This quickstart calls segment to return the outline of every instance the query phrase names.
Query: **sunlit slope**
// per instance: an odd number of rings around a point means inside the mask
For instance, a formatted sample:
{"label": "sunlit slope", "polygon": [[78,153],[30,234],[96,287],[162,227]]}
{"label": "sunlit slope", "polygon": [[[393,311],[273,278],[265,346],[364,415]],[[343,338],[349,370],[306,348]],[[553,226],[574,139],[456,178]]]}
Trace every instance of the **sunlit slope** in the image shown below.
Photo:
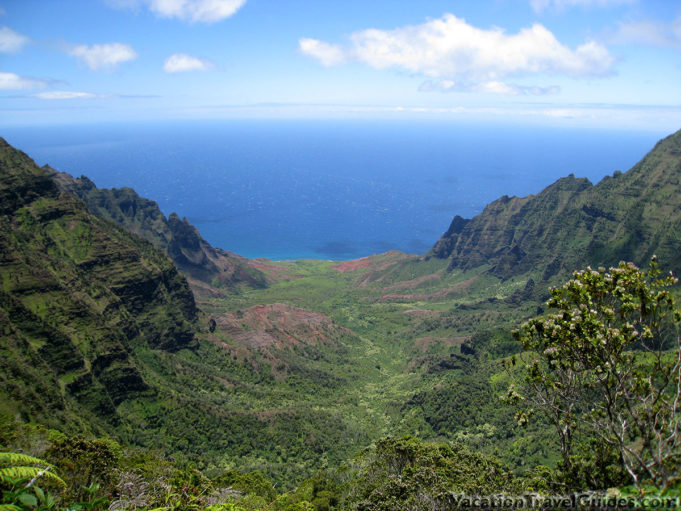
{"label": "sunlit slope", "polygon": [[455,217],[449,229],[427,255],[449,260],[449,268],[470,269],[488,263],[493,274],[505,278],[532,271],[546,280],[558,274],[564,275],[583,265],[613,265],[624,259],[643,265],[654,254],[675,270],[681,269],[681,131],[659,142],[645,158],[626,173],[616,173],[594,186],[587,180],[572,176],[561,179],[538,194],[522,198],[505,196],[487,206],[482,213],[470,220]]}

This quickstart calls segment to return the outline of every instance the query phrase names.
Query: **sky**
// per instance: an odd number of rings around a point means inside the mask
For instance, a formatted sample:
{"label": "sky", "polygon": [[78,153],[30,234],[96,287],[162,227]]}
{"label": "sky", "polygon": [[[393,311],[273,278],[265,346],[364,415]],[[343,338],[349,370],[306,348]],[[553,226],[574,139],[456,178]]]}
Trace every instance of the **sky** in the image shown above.
{"label": "sky", "polygon": [[681,129],[681,3],[677,0],[113,0],[0,0],[0,127],[79,123],[158,121],[190,119],[431,119],[665,131]]}

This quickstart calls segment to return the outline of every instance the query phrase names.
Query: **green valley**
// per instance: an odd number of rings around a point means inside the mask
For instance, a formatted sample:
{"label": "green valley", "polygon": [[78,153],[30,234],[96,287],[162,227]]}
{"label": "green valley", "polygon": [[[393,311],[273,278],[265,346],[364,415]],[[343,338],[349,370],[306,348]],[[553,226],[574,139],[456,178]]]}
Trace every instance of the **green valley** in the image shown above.
{"label": "green valley", "polygon": [[[155,203],[129,190],[99,190],[90,181],[36,166],[30,158],[3,142],[0,146],[0,367],[0,450],[23,452],[43,459],[0,458],[0,483],[7,486],[2,466],[53,464],[63,479],[89,456],[109,456],[117,471],[102,468],[81,485],[101,484],[76,500],[100,498],[122,502],[118,508],[200,509],[214,504],[216,510],[443,509],[454,492],[483,493],[539,491],[546,494],[583,489],[589,484],[629,487],[629,476],[620,469],[613,451],[590,454],[593,438],[581,429],[577,430],[574,471],[561,464],[561,446],[552,421],[538,412],[520,421],[516,404],[508,404],[509,387],[523,381],[524,368],[534,356],[511,334],[525,322],[546,313],[551,288],[569,280],[574,270],[631,261],[643,269],[655,253],[663,270],[681,271],[681,134],[664,139],[632,170],[609,177],[595,185],[570,175],[531,197],[501,197],[473,219],[458,218],[425,255],[409,255],[394,251],[345,262],[313,260],[287,261],[249,260],[211,246],[190,223],[174,214],[166,219]],[[125,477],[147,485],[137,506],[123,491]],[[587,477],[594,465],[608,468],[597,484]],[[674,346],[664,345],[666,361],[674,358]],[[673,447],[669,463],[678,463],[679,448]],[[678,479],[668,487],[679,493]]]}

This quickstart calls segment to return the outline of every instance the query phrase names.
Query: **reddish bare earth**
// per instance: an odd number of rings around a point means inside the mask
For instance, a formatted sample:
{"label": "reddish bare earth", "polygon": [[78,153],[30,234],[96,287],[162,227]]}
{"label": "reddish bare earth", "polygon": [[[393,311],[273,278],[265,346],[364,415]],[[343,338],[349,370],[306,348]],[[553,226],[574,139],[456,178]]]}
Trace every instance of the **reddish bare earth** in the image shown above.
{"label": "reddish bare earth", "polygon": [[332,268],[342,273],[368,269],[375,271],[381,271],[400,261],[413,257],[398,251],[391,251],[386,253],[344,262],[334,266]]}
{"label": "reddish bare earth", "polygon": [[372,266],[371,262],[370,257],[364,257],[359,259],[348,261],[331,267],[342,273],[360,270],[361,269],[366,269]]}
{"label": "reddish bare earth", "polygon": [[442,277],[443,271],[439,271],[432,274],[426,275],[413,279],[404,281],[385,287],[381,290],[384,292],[393,291],[401,289],[414,289],[422,285],[432,281],[438,282]]}
{"label": "reddish bare earth", "polygon": [[248,265],[264,273],[268,280],[269,284],[284,280],[291,280],[304,277],[302,275],[292,274],[288,273],[285,263],[276,264],[267,259],[248,259]]}
{"label": "reddish bare earth", "polygon": [[228,333],[235,342],[249,348],[265,348],[286,349],[300,345],[315,345],[319,344],[336,345],[344,338],[349,337],[355,338],[355,334],[349,330],[336,324],[329,318],[321,314],[308,311],[288,305],[278,303],[267,305],[257,305],[241,311],[229,312],[215,318],[217,327]]}

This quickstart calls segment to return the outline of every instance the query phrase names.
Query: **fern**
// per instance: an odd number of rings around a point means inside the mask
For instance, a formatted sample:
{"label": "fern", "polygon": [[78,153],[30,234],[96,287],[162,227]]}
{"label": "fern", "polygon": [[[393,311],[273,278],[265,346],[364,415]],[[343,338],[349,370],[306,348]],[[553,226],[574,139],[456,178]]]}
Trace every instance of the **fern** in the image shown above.
{"label": "fern", "polygon": [[19,467],[8,467],[0,469],[0,481],[4,483],[19,479],[19,480],[34,479],[42,477],[58,482],[60,484],[65,486],[65,482],[60,477],[53,473],[47,468],[21,466]]}
{"label": "fern", "polygon": [[45,461],[35,457],[19,453],[11,452],[0,452],[0,465],[35,465],[52,466]]}
{"label": "fern", "polygon": [[[57,475],[49,470],[54,466],[40,459],[20,453],[8,452],[0,452],[0,482],[5,483],[12,483],[18,480],[35,480],[42,477],[66,486],[65,482]],[[41,465],[40,467],[28,466],[29,465]],[[5,466],[7,465],[22,465],[20,466]],[[0,511],[7,511],[1,509]]]}

